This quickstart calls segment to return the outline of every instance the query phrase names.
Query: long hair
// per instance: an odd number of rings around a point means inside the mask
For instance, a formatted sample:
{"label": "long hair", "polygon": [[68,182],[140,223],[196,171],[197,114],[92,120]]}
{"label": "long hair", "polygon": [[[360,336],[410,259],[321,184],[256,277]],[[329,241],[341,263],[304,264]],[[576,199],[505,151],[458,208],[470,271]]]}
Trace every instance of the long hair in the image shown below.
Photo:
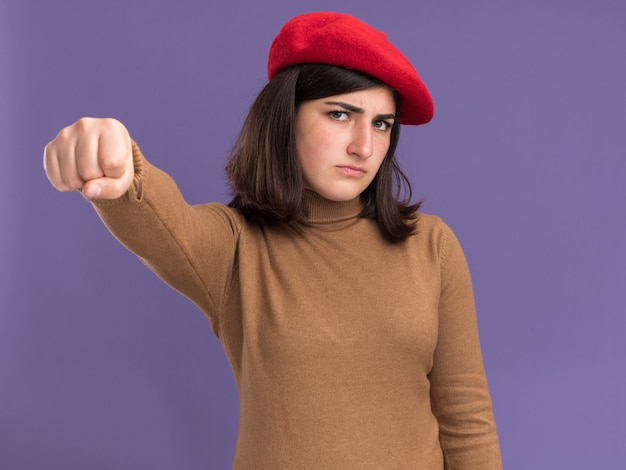
{"label": "long hair", "polygon": [[[303,202],[304,184],[300,164],[296,153],[295,130],[296,116],[301,102],[387,85],[374,77],[340,67],[321,64],[304,64],[290,67],[278,73],[262,90],[251,107],[232,152],[226,168],[233,195],[229,206],[237,209],[250,221],[260,224],[286,223],[296,227],[306,225],[306,209]],[[400,104],[397,93],[393,90],[396,107],[396,118],[391,130],[389,149],[373,181],[361,195],[365,207],[360,216],[376,220],[382,233],[389,241],[396,242],[403,240],[415,232],[416,212],[421,203],[410,204],[412,192],[410,183],[394,158],[400,132]]]}

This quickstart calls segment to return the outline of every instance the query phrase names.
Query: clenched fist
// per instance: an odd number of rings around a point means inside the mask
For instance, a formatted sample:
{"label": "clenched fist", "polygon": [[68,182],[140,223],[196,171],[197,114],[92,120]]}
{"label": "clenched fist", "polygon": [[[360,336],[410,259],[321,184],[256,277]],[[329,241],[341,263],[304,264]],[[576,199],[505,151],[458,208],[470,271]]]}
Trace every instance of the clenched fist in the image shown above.
{"label": "clenched fist", "polygon": [[134,170],[130,135],[124,125],[115,119],[82,118],[75,123],[61,130],[55,139],[44,148],[44,168],[47,176],[53,186],[60,191],[82,190],[83,194],[90,198],[113,199],[120,197],[127,191],[133,180]]}

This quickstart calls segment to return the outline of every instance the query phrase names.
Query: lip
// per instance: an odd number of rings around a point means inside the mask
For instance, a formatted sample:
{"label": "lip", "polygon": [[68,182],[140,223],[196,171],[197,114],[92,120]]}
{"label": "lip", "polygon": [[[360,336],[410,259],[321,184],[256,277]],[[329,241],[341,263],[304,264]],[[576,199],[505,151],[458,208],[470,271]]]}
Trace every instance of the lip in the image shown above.
{"label": "lip", "polygon": [[341,172],[350,176],[361,176],[365,174],[366,170],[360,167],[352,165],[337,165],[337,167]]}

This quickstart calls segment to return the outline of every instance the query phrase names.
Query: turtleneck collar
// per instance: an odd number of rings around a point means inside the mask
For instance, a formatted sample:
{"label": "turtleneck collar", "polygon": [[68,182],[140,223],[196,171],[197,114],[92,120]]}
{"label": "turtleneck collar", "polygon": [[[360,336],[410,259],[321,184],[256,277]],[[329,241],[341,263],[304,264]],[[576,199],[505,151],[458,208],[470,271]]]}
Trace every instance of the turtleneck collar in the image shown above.
{"label": "turtleneck collar", "polygon": [[364,205],[360,197],[354,199],[349,201],[341,202],[333,201],[326,199],[315,192],[310,190],[304,190],[304,202],[308,212],[307,220],[311,223],[325,223],[334,222],[351,219],[357,217],[363,209]]}

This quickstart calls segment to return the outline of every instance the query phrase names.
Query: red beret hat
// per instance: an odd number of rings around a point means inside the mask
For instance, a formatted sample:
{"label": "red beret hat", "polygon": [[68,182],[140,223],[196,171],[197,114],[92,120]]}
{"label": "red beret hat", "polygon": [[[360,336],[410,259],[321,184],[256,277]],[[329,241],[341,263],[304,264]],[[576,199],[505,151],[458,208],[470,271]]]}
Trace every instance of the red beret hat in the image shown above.
{"label": "red beret hat", "polygon": [[268,64],[268,75],[271,80],[280,70],[295,64],[314,63],[334,65],[356,70],[377,78],[397,91],[400,97],[402,124],[417,125],[429,122],[433,118],[434,105],[430,94],[414,68],[405,56],[387,39],[385,34],[354,17],[346,14],[329,12],[317,12],[297,16],[285,24],[271,45]]}

